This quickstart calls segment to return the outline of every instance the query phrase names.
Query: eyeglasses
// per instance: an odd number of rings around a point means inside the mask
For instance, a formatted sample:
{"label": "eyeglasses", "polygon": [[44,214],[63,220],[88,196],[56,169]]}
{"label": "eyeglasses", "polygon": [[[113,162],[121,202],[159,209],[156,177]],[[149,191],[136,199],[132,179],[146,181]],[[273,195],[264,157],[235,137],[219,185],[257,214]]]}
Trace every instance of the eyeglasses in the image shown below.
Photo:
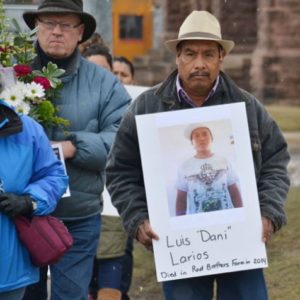
{"label": "eyeglasses", "polygon": [[42,20],[38,18],[38,20],[42,25],[45,29],[50,30],[54,30],[56,27],[58,25],[62,31],[67,32],[68,32],[80,26],[83,23],[76,24],[78,25],[74,25],[67,23],[62,23],[54,21],[46,20]]}

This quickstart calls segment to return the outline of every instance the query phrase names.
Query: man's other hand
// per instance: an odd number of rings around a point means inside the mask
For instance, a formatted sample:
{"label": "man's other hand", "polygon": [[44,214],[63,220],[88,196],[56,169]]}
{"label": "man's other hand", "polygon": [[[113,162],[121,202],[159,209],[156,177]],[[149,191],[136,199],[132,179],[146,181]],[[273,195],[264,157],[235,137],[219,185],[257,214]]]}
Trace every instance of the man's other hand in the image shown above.
{"label": "man's other hand", "polygon": [[140,224],[138,229],[136,237],[139,242],[143,245],[149,250],[152,250],[152,239],[156,240],[160,240],[159,239],[158,235],[154,232],[149,222],[149,220],[145,220],[144,222]]}

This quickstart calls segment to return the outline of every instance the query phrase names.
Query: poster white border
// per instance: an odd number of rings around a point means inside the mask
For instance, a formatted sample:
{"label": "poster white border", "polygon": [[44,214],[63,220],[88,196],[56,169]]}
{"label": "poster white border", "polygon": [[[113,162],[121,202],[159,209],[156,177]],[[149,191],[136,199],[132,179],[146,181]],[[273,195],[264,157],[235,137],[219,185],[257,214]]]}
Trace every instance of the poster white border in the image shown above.
{"label": "poster white border", "polygon": [[[136,116],[139,141],[150,221],[151,225],[161,239],[153,243],[157,277],[158,281],[163,281],[237,271],[267,267],[268,264],[265,245],[262,240],[262,226],[249,134],[245,105],[244,103],[222,105]],[[187,215],[178,217],[171,214],[168,187],[169,174],[175,174],[174,170],[168,172],[167,156],[174,160],[174,165],[178,165],[178,161],[173,158],[184,154],[184,146],[177,141],[184,140],[183,129],[190,124],[199,122],[219,124],[220,134],[228,137],[228,144],[233,142],[234,150],[227,149],[228,158],[231,158],[239,178],[239,185],[243,202],[243,207],[198,214]],[[177,129],[177,134],[160,136],[162,131],[172,127]],[[226,130],[220,124],[231,124]]]}
{"label": "poster white border", "polygon": [[[66,175],[67,175],[67,172],[65,164],[64,156],[61,143],[54,143],[56,144],[51,144],[51,146],[58,159],[60,160],[62,164]],[[71,195],[69,185],[68,185],[66,190],[62,197],[62,198],[66,197],[70,197]]]}

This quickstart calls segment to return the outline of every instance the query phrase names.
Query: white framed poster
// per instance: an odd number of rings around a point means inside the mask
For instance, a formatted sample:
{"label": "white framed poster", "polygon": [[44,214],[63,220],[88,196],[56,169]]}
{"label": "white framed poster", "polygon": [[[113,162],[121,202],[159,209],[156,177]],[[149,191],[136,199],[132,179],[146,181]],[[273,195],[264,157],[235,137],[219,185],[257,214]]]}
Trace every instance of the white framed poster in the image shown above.
{"label": "white framed poster", "polygon": [[159,237],[159,241],[153,241],[153,246],[157,277],[158,281],[163,281],[267,267],[268,263],[265,246],[262,240],[262,225],[246,114],[245,103],[231,104],[136,116],[139,141],[150,222],[152,227]]}
{"label": "white framed poster", "polygon": [[111,198],[107,190],[106,186],[104,186],[104,189],[102,194],[103,200],[103,210],[101,214],[103,215],[110,216],[119,216],[117,209],[114,207],[111,201]]}
{"label": "white framed poster", "polygon": [[124,85],[124,86],[128,93],[131,97],[132,101],[134,100],[141,94],[145,91],[149,89],[150,88],[145,86],[129,85]]}
{"label": "white framed poster", "polygon": [[[56,144],[51,144],[53,150],[57,157],[61,162],[63,166],[65,173],[67,176],[67,171],[66,169],[64,157],[62,149],[62,147],[61,143],[54,143]],[[65,192],[62,196],[62,198],[66,197],[70,197],[71,195],[69,187],[69,184]]]}

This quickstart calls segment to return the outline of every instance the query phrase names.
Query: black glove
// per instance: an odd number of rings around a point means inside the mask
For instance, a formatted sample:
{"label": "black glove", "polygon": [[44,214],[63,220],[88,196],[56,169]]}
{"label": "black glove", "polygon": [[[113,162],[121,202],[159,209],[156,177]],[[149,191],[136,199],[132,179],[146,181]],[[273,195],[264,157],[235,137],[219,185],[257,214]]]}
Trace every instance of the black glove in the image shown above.
{"label": "black glove", "polygon": [[8,193],[2,193],[4,194],[0,194],[0,211],[4,212],[6,214],[11,217],[14,217],[18,215],[24,215],[29,216],[32,214],[33,208],[32,198],[29,197],[31,196],[25,195],[19,195]]}

